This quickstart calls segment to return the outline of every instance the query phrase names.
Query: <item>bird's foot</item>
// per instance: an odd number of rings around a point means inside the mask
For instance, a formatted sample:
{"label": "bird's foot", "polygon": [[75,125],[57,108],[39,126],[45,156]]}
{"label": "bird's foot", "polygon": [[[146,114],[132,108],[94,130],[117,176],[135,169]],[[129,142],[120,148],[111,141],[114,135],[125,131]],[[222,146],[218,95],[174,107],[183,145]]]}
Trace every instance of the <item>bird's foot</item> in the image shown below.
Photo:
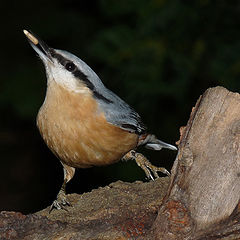
{"label": "bird's foot", "polygon": [[[147,158],[144,155],[133,150],[130,150],[123,158],[123,160],[127,160],[134,159],[139,167],[141,167],[144,171],[148,179],[154,180],[154,177],[159,179],[158,173],[156,172],[161,172],[169,176],[170,176],[170,174],[166,169],[161,167],[157,167],[151,164]],[[153,178],[153,174],[154,176]]]}
{"label": "bird's foot", "polygon": [[62,189],[61,189],[58,194],[57,197],[56,201],[55,199],[54,201],[50,207],[49,213],[51,213],[51,212],[55,207],[58,210],[62,209],[68,211],[65,207],[67,206],[71,206],[71,205],[68,201],[64,190]]}

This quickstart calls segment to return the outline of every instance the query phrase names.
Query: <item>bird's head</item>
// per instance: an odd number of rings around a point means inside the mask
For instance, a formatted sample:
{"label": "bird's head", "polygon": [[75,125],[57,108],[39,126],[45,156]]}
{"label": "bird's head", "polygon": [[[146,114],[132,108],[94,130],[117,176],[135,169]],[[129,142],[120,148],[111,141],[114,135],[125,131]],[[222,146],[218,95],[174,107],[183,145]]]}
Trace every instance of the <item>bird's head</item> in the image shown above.
{"label": "bird's head", "polygon": [[50,47],[45,43],[36,35],[24,29],[24,33],[27,37],[31,46],[37,53],[40,58],[44,64],[46,70],[47,78],[49,82],[54,81],[62,86],[68,90],[81,93],[95,91],[96,88],[103,85],[101,81],[95,72],[83,61],[74,55],[66,51],[60,50],[55,49]]}

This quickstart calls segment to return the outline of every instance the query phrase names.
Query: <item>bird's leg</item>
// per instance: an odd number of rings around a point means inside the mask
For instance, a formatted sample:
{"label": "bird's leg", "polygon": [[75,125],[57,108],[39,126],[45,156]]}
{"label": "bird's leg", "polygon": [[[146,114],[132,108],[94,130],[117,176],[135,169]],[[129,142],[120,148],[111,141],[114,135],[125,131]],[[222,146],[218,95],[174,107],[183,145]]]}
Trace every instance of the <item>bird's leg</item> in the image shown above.
{"label": "bird's leg", "polygon": [[49,214],[55,207],[57,210],[64,209],[67,210],[63,207],[67,205],[70,206],[72,205],[67,201],[66,192],[66,185],[73,177],[75,173],[75,168],[69,166],[63,163],[62,162],[64,173],[64,180],[60,190],[57,196],[57,198],[52,204],[50,208]]}
{"label": "bird's leg", "polygon": [[[161,167],[157,167],[151,164],[147,158],[144,155],[133,150],[132,150],[123,156],[122,160],[127,160],[125,161],[131,160],[135,160],[138,166],[142,168],[144,171],[148,179],[154,180],[154,177],[157,178],[159,178],[158,173],[156,172],[161,172],[170,176],[170,174],[166,169]],[[154,176],[153,178],[152,174],[152,172]]]}

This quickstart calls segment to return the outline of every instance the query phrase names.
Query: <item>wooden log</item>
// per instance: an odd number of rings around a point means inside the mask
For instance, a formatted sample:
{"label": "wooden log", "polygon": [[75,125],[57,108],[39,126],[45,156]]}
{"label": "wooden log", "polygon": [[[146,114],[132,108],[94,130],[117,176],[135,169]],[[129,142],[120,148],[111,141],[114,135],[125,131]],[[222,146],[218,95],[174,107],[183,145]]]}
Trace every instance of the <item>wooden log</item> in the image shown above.
{"label": "wooden log", "polygon": [[[191,115],[186,127],[181,130],[181,136],[179,146],[179,151],[172,170],[171,181],[163,203],[159,210],[158,215],[153,228],[157,239],[228,239],[225,237],[237,237],[232,239],[236,239],[240,238],[238,225],[238,221],[240,190],[240,95],[229,91],[222,87],[217,87],[208,90],[200,97],[192,111]],[[233,227],[233,219],[235,219],[235,227]],[[218,238],[210,238],[216,236]],[[230,231],[227,231],[228,226]]]}
{"label": "wooden log", "polygon": [[165,177],[152,181],[143,183],[139,181],[132,183],[127,183],[119,181],[112,183],[107,187],[95,189],[88,193],[80,194],[69,194],[68,198],[72,205],[64,210],[53,210],[49,215],[49,207],[33,214],[24,215],[16,212],[0,212],[0,240],[30,240],[34,239],[41,240],[61,240],[65,239],[78,240],[90,240],[95,239],[102,240],[120,240],[137,239],[152,240],[154,236],[152,234],[151,228],[153,223],[156,218],[159,207],[168,187],[169,177]]}

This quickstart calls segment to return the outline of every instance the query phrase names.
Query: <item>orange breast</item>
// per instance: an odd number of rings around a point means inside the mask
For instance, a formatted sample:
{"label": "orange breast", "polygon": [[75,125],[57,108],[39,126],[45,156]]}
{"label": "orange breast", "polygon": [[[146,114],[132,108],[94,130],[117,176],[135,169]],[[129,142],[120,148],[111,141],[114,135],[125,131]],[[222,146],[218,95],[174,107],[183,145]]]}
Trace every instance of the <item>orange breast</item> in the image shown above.
{"label": "orange breast", "polygon": [[98,108],[97,102],[95,101],[90,92],[78,93],[70,92],[52,81],[48,88],[45,101],[39,112],[37,119],[37,124],[43,138],[50,149],[59,157],[61,161],[69,166],[83,168],[93,166],[110,164],[117,161],[130,150],[136,147],[138,139],[137,135],[121,129],[107,122],[105,116]]}

